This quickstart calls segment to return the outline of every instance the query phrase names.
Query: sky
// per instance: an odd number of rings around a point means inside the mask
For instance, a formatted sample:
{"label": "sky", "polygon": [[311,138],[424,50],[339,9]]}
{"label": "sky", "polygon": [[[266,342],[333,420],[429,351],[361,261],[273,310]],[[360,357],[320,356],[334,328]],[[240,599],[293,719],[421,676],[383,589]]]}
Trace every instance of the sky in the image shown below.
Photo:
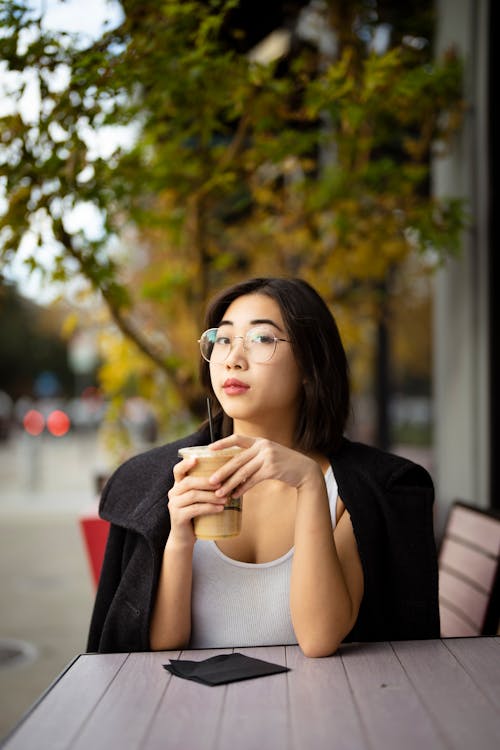
{"label": "sky", "polygon": [[[43,25],[48,29],[81,33],[95,39],[99,37],[102,32],[119,24],[124,16],[120,3],[115,0],[30,0],[31,7],[37,12],[43,14]],[[21,292],[43,304],[51,302],[62,291],[58,288],[47,286],[37,274],[28,274],[22,258],[26,256],[21,248],[15,261],[6,276],[16,282]],[[90,233],[99,231],[100,220],[91,206],[83,206],[72,219],[74,229],[80,226],[90,227]],[[36,107],[36,97],[29,91],[21,105],[23,116],[31,117],[30,108]],[[8,111],[12,107],[4,93],[0,98],[0,112]],[[40,251],[48,264],[53,251],[49,245]],[[112,149],[112,144],[104,137],[99,145],[99,150]],[[0,87],[2,82],[0,72]]]}
{"label": "sky", "polygon": [[34,9],[43,12],[44,26],[56,30],[87,33],[94,38],[98,37],[107,24],[115,26],[122,20],[123,14],[120,3],[115,0],[30,0],[30,4]]}

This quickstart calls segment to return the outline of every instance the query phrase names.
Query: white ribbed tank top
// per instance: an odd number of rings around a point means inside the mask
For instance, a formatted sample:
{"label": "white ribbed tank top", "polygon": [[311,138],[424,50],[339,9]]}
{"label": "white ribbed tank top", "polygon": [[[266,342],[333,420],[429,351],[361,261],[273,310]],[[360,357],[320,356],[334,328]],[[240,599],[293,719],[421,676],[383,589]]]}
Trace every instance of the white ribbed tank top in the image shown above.
{"label": "white ribbed tank top", "polygon": [[[253,564],[235,560],[227,556],[219,549],[214,541],[197,540],[194,547],[193,562],[191,648],[240,647],[250,646],[296,644],[297,640],[292,625],[289,602],[291,569],[293,554],[293,547],[281,557],[270,562]],[[333,528],[335,526],[338,489],[331,465],[325,475]]]}

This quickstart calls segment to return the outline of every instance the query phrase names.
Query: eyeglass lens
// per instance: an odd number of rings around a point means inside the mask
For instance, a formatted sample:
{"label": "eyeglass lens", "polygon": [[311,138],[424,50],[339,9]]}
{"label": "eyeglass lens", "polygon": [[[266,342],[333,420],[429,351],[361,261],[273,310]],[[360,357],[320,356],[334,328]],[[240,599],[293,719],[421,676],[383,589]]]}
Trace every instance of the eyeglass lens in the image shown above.
{"label": "eyeglass lens", "polygon": [[275,351],[278,340],[272,332],[264,328],[253,328],[246,333],[244,337],[238,336],[232,336],[229,332],[217,329],[210,329],[203,334],[200,340],[200,347],[202,355],[206,360],[215,363],[221,363],[225,361],[235,345],[241,340],[244,349],[252,361],[261,363],[271,359]]}

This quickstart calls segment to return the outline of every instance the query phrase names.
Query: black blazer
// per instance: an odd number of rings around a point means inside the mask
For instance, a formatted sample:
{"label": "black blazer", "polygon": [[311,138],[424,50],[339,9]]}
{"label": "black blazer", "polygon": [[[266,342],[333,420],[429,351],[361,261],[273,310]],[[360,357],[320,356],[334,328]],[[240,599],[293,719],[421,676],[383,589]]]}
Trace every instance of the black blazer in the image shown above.
{"label": "black blazer", "polygon": [[[432,481],[426,470],[411,461],[366,445],[344,439],[340,449],[329,455],[341,497],[350,513],[364,574],[364,595],[357,621],[346,641],[369,641],[430,638],[439,637],[437,554],[433,530],[433,511],[434,491]],[[116,470],[105,486],[100,505],[100,516],[112,522],[91,621],[87,648],[88,652],[150,651],[149,628],[161,567],[163,551],[170,528],[167,493],[173,484],[173,467],[179,459],[177,450],[182,446],[207,444],[211,441],[205,429],[185,438],[133,457]]]}

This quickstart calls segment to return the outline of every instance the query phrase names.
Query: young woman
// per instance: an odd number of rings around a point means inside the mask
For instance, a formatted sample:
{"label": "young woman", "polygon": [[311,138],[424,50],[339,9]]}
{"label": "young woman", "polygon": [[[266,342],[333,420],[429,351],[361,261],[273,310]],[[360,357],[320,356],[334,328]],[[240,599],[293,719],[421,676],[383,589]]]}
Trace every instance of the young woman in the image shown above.
{"label": "young woman", "polygon": [[[224,290],[208,308],[206,332],[200,338],[202,380],[214,404],[217,437],[212,450],[237,445],[242,451],[206,480],[189,474],[197,459],[178,460],[179,447],[210,443],[207,425],[189,437],[138,456],[123,464],[107,483],[101,501],[101,515],[112,523],[89,635],[88,651],[161,650],[298,643],[308,657],[332,655],[342,641],[438,637],[437,566],[432,519],[433,485],[425,469],[407,460],[346,439],[343,435],[350,408],[346,357],[336,324],[324,301],[307,283],[299,279],[256,278]],[[200,514],[219,513],[232,492],[244,496],[242,531],[238,536],[216,541],[195,540],[192,520]]]}

